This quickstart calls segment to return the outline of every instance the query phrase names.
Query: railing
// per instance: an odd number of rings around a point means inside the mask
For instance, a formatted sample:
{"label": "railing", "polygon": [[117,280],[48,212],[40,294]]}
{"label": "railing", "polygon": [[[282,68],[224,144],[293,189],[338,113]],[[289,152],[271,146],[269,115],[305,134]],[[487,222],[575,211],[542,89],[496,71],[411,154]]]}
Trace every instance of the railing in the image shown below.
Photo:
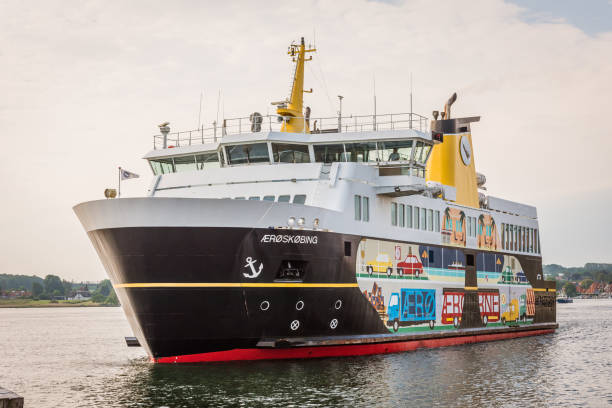
{"label": "railing", "polygon": [[[176,147],[219,142],[224,136],[248,133],[275,131],[280,131],[284,118],[277,115],[267,115],[254,118],[247,117],[224,119],[220,125],[214,122],[211,127],[179,132],[169,133],[166,138],[166,143],[164,147],[164,136],[159,134],[153,137],[153,149],[161,149],[167,147]],[[397,113],[393,114],[350,116],[304,119],[306,118],[296,118],[305,122],[304,130],[309,128],[311,133],[315,134],[322,133],[358,132],[405,129],[413,129],[424,132],[428,131],[429,119],[418,114],[412,113]]]}

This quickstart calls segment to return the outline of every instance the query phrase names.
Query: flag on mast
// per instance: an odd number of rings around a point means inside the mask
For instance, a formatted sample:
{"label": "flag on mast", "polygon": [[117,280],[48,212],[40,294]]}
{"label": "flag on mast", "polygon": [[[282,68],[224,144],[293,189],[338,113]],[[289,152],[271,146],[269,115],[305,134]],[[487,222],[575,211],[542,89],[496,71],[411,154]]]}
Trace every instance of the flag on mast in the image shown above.
{"label": "flag on mast", "polygon": [[131,179],[135,178],[139,178],[139,175],[135,173],[128,171],[124,169],[120,168],[120,176],[121,180]]}

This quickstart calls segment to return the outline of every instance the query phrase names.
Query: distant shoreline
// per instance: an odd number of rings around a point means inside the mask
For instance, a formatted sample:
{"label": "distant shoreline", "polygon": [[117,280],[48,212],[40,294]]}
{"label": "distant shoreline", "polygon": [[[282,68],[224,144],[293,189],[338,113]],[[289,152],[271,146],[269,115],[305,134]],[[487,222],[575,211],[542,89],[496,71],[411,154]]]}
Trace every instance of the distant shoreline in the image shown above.
{"label": "distant shoreline", "polygon": [[53,303],[49,300],[16,299],[0,299],[0,308],[46,308],[69,307],[117,307],[120,305],[113,305],[101,303],[97,303],[90,301],[67,301],[61,300]]}

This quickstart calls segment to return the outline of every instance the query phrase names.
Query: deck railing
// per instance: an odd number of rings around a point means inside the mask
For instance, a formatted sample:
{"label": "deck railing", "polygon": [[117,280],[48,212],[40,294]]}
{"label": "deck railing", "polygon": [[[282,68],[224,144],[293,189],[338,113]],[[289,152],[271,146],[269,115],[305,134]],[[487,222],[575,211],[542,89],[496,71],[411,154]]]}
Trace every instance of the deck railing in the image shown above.
{"label": "deck railing", "polygon": [[[164,135],[158,134],[153,136],[153,149],[161,149],[165,147],[176,147],[219,142],[224,136],[248,133],[275,131],[280,131],[283,120],[283,116],[273,115],[255,117],[247,117],[224,119],[222,123],[213,122],[212,127],[203,127],[193,130],[169,133],[166,139],[166,146],[164,146]],[[404,129],[412,129],[424,132],[428,131],[429,119],[421,115],[413,113],[395,113],[393,114],[367,115],[317,118],[298,118],[305,122],[304,129],[309,128],[312,134],[325,133],[358,132]]]}

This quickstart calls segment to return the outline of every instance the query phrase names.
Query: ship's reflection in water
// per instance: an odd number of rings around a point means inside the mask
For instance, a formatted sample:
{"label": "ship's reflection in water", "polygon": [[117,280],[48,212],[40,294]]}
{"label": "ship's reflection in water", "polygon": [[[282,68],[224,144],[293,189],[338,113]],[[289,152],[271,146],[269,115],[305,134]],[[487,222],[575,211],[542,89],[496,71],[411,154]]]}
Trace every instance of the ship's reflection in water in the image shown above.
{"label": "ship's reflection in water", "polygon": [[199,365],[153,365],[143,360],[134,360],[125,370],[122,376],[110,379],[104,388],[123,406],[157,406],[180,407],[213,406],[275,406],[279,407],[332,406],[376,407],[413,406],[541,406],[600,405],[612,403],[612,359],[610,350],[612,339],[609,320],[612,316],[612,301],[585,304],[563,305],[558,312],[562,328],[554,335],[544,336],[391,355],[299,361],[230,363]]}

